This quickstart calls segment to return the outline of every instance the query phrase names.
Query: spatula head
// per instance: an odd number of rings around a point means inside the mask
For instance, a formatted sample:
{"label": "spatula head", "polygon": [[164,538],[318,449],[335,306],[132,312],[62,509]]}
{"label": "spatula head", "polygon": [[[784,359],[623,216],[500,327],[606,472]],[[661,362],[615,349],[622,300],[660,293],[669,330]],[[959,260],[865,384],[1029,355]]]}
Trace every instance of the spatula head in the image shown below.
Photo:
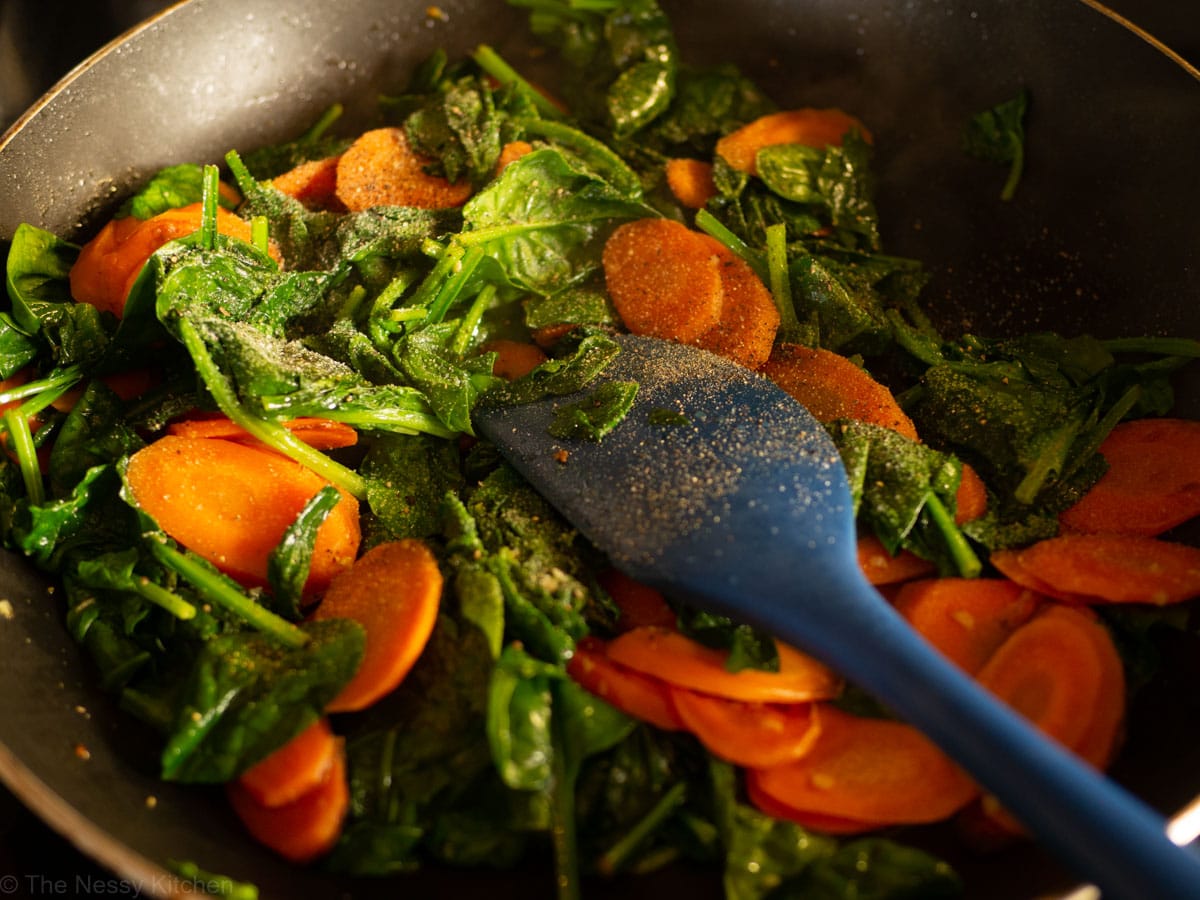
{"label": "spatula head", "polygon": [[[477,429],[582,533],[630,575],[648,583],[680,590],[699,580],[724,579],[733,588],[768,590],[781,555],[838,556],[853,563],[854,533],[852,502],[838,454],[826,431],[807,410],[768,379],[705,350],[652,338],[626,335],[618,338],[622,351],[597,382],[581,393],[518,406],[483,410],[477,416]],[[558,409],[579,402],[605,381],[637,382],[637,394],[631,410],[618,426],[600,440],[558,440],[548,430]],[[744,617],[742,610],[724,610],[726,614]]]}

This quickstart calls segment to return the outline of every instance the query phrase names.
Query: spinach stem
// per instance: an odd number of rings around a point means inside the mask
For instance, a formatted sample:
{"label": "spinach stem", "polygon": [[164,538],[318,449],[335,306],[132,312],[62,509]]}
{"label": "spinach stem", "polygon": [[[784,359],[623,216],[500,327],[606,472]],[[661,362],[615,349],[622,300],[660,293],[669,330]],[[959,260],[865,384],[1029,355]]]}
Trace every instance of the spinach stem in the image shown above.
{"label": "spinach stem", "polygon": [[601,141],[579,130],[560,122],[541,119],[522,119],[521,126],[527,135],[546,138],[564,146],[585,157],[604,179],[628,196],[639,197],[642,192],[641,182],[637,175],[618,154]]}
{"label": "spinach stem", "polygon": [[695,225],[700,229],[723,244],[747,263],[764,283],[769,283],[770,277],[763,256],[730,230],[705,208],[696,212]]}
{"label": "spinach stem", "polygon": [[160,536],[151,536],[148,542],[152,553],[159,562],[185,579],[208,599],[238,616],[257,629],[291,648],[303,647],[311,639],[306,632],[257,603],[225,578],[212,570],[188,553],[180,551],[170,546]]}
{"label": "spinach stem", "polygon": [[475,62],[488,74],[495,78],[503,85],[514,84],[529,97],[541,115],[557,119],[563,114],[552,102],[514,69],[488,44],[480,44],[472,55]]}
{"label": "spinach stem", "polygon": [[766,259],[771,293],[781,317],[781,328],[786,332],[798,329],[800,324],[796,313],[792,296],[787,254],[786,231],[786,224],[781,222],[768,226],[766,230]]}
{"label": "spinach stem", "polygon": [[23,406],[22,410],[27,415],[32,415],[48,406],[80,380],[84,374],[80,365],[70,365],[57,370],[44,378],[31,381],[0,392],[0,404],[6,405],[30,397],[36,398]]}
{"label": "spinach stem", "polygon": [[181,318],[177,323],[179,333],[194,361],[198,372],[222,412],[254,437],[276,449],[359,499],[365,498],[366,482],[360,475],[303,442],[280,424],[262,419],[247,412],[238,401],[232,388],[213,360],[199,334],[190,322]]}
{"label": "spinach stem", "polygon": [[41,506],[45,501],[45,491],[29,421],[25,414],[18,408],[10,408],[4,412],[3,419],[4,426],[9,438],[11,448],[16,455],[20,471],[29,503],[33,506]]}
{"label": "spinach stem", "polygon": [[217,166],[211,165],[205,165],[203,172],[202,211],[200,234],[200,245],[203,250],[210,251],[216,247],[217,221],[217,212],[219,200],[219,176]]}
{"label": "spinach stem", "polygon": [[135,591],[146,600],[158,606],[177,618],[186,621],[194,618],[197,611],[195,606],[176,594],[159,585],[145,577],[134,577]]}
{"label": "spinach stem", "polygon": [[678,782],[669,789],[655,804],[648,813],[601,856],[597,863],[597,869],[602,873],[608,875],[616,874],[624,869],[635,852],[662,824],[669,816],[685,802],[687,793],[686,783]]}
{"label": "spinach stem", "polygon": [[953,516],[937,496],[931,492],[926,499],[925,507],[942,537],[961,578],[976,578],[982,571],[982,563],[965,536],[954,520]]}
{"label": "spinach stem", "polygon": [[478,294],[460,324],[451,342],[450,349],[455,356],[462,357],[466,352],[484,314],[490,305],[497,292],[496,284],[488,284]]}

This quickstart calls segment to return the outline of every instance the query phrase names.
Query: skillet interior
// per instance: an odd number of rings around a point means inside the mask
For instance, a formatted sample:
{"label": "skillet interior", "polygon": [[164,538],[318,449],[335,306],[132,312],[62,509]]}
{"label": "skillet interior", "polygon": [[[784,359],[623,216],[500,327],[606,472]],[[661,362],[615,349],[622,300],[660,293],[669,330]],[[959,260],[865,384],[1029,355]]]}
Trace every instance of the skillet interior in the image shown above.
{"label": "skillet interior", "polygon": [[[738,4],[666,2],[689,61],[735,61],[784,105],[839,105],[862,116],[875,135],[885,247],[927,261],[934,276],[927,295],[942,318],[987,333],[1045,327],[1112,335],[1146,331],[1191,335],[1200,331],[1196,305],[1200,275],[1189,256],[1200,243],[1200,224],[1192,208],[1200,189],[1191,149],[1200,137],[1200,85],[1175,64],[1081,3],[1031,0],[979,0],[968,5],[937,0],[755,0]],[[23,220],[77,238],[116,203],[131,184],[166,163],[217,160],[229,148],[246,149],[295,134],[333,101],[352,101],[350,121],[364,122],[377,91],[401,83],[411,66],[437,45],[458,56],[484,39],[523,64],[524,22],[498,3],[442,3],[446,21],[429,20],[424,3],[377,0],[331,3],[288,0],[194,0],[170,11],[88,64],[0,142],[0,241]],[[153,775],[156,743],[99,693],[63,629],[56,600],[20,560],[0,558],[0,593],[14,602],[15,618],[0,623],[0,650],[11,689],[0,693],[0,773],[13,790],[85,849],[148,891],[165,894],[174,884],[149,862],[182,857],[259,884],[265,896],[383,895],[390,886],[297,875],[243,838],[218,792],[162,785]],[[1136,714],[1133,736],[1117,772],[1165,811],[1200,791],[1200,737],[1175,694],[1160,696]],[[962,154],[958,135],[967,116],[1012,96],[1023,85],[1032,88],[1027,174],[1012,204],[997,200],[1003,171]],[[973,897],[1031,897],[1069,882],[1053,864],[1026,848],[962,865]],[[510,875],[425,873],[409,886],[419,896],[486,888],[494,896],[549,896],[548,872],[532,871]],[[596,897],[690,890],[697,898],[720,895],[713,876],[676,870],[646,881],[597,887]],[[1184,413],[1197,416],[1200,387],[1193,377],[1182,389]],[[929,845],[956,854],[953,840],[935,829],[921,836]],[[77,743],[91,751],[86,763],[73,753]]]}

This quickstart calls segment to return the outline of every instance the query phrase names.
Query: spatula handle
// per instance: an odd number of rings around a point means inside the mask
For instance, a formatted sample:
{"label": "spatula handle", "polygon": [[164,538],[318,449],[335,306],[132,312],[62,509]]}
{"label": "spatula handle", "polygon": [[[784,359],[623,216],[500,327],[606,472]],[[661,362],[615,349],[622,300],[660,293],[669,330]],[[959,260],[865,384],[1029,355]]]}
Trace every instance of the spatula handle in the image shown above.
{"label": "spatula handle", "polygon": [[[863,580],[837,587],[836,612],[841,618],[862,606],[858,629],[847,629],[844,620],[828,630],[827,639],[815,642],[811,617],[797,630],[782,617],[767,627],[781,639],[810,649],[931,738],[993,794],[1053,852],[1102,889],[1106,900],[1172,900],[1200,899],[1200,853],[1174,845],[1165,834],[1165,820],[1145,804],[1047,738],[939,654]],[[805,600],[806,614],[815,605]]]}

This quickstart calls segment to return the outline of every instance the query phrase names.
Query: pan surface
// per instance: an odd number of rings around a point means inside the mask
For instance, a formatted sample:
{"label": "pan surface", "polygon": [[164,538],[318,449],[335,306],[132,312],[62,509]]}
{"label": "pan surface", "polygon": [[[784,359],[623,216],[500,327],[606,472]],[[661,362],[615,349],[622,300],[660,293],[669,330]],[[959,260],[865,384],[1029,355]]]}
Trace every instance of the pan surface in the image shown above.
{"label": "pan surface", "polygon": [[[1200,136],[1200,86],[1193,74],[1091,7],[1074,0],[750,0],[737,4],[664,2],[690,63],[735,62],[783,105],[840,106],[859,115],[875,134],[880,213],[886,248],[925,261],[934,275],[926,295],[940,319],[985,333],[1047,328],[1109,336],[1141,332],[1199,334],[1200,170],[1193,159]],[[25,221],[69,237],[85,236],[138,180],[169,163],[218,161],[228,149],[244,150],[296,135],[334,101],[347,102],[352,123],[367,122],[375,95],[403,83],[412,67],[438,46],[455,58],[485,40],[517,63],[527,63],[524,19],[501,3],[446,2],[434,18],[423,3],[400,0],[191,0],[152,20],[78,69],[0,139],[0,242]],[[165,859],[186,859],[259,885],[264,897],[383,896],[396,885],[298,872],[244,839],[219,792],[164,784],[154,776],[157,739],[119,712],[97,686],[65,631],[52,587],[9,553],[0,558],[0,595],[11,603],[12,617],[0,619],[0,652],[7,689],[0,693],[0,776],[18,796],[86,852],[147,893],[166,896],[188,886],[161,869]],[[1166,813],[1200,792],[1200,728],[1195,706],[1200,673],[1179,665],[1133,714],[1130,741],[1114,772]],[[1025,88],[1032,90],[1026,175],[1011,204],[997,200],[1003,173],[961,153],[960,132],[967,117]],[[1034,897],[1067,888],[1072,878],[1028,846],[985,858],[966,857],[952,835],[934,829],[915,837],[960,866],[972,897]],[[403,888],[414,896],[552,896],[548,871],[533,868],[509,874],[420,872]],[[594,885],[596,897],[688,891],[697,899],[721,894],[715,873],[672,870],[644,880]],[[1181,414],[1200,416],[1200,385],[1194,376],[1181,386]]]}

